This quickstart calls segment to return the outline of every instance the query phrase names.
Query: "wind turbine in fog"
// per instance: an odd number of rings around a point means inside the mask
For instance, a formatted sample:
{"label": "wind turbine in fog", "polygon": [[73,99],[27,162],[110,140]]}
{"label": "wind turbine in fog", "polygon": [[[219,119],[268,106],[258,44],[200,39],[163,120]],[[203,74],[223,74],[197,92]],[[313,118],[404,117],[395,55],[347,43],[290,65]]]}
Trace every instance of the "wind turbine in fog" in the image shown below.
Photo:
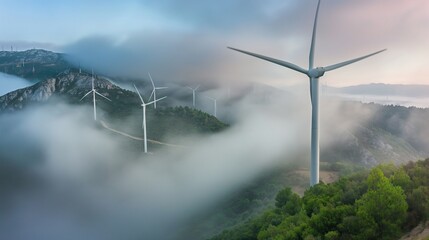
{"label": "wind turbine in fog", "polygon": [[142,103],[141,106],[142,106],[143,114],[142,126],[144,135],[143,141],[144,139],[144,152],[147,153],[147,141],[146,124],[146,106],[151,105],[149,104],[157,103],[155,102],[160,101],[166,98],[167,97],[163,97],[161,98],[148,103],[145,103],[136,86],[134,85],[135,88]]}
{"label": "wind turbine in fog", "polygon": [[150,78],[153,88],[153,90],[150,96],[149,101],[152,97],[153,95],[154,99],[154,108],[155,110],[157,105],[156,104],[157,99],[156,98],[156,90],[165,89],[169,87],[156,87],[154,83],[150,73],[148,71],[148,74]]}
{"label": "wind turbine in fog", "polygon": [[194,109],[196,105],[195,99],[196,101],[196,91],[200,86],[199,84],[196,88],[192,88],[188,86],[187,89],[188,87],[191,91],[192,89],[193,97],[193,105]]}
{"label": "wind turbine in fog", "polygon": [[90,91],[83,96],[80,100],[81,101],[87,96],[91,93],[93,94],[93,101],[94,117],[94,121],[98,120],[97,119],[96,106],[96,100],[95,96],[96,94],[108,100],[108,101],[112,101],[110,99],[104,96],[96,91],[94,85],[94,75],[92,70],[92,87],[91,91]]}
{"label": "wind turbine in fog", "polygon": [[258,54],[253,53],[229,47],[230,49],[261,59],[283,66],[306,75],[310,78],[310,95],[312,107],[311,137],[311,170],[310,185],[313,186],[319,182],[319,78],[323,76],[325,72],[331,71],[345,66],[359,61],[377,54],[386,50],[386,49],[361,57],[325,67],[314,67],[314,57],[316,38],[316,34],[318,15],[321,0],[319,0],[317,7],[314,23],[311,44],[309,58],[309,65],[308,70],[291,63]]}
{"label": "wind turbine in fog", "polygon": [[213,97],[206,96],[207,98],[213,101],[214,105],[214,117],[217,117],[217,99],[215,98],[211,98]]}

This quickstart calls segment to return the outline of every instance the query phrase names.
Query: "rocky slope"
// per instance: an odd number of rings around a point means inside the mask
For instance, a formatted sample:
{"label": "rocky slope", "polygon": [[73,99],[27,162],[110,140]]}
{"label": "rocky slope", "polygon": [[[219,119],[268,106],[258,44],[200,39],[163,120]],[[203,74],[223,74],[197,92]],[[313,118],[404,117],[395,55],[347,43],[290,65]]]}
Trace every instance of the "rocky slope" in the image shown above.
{"label": "rocky slope", "polygon": [[[55,77],[37,83],[32,86],[14,91],[0,97],[0,111],[13,111],[24,107],[29,104],[47,101],[54,96],[68,98],[69,101],[74,102],[81,97],[91,89],[92,76],[87,73],[79,73],[78,71],[66,70]],[[107,97],[112,97],[112,95],[122,95],[126,92],[131,93],[118,87],[110,82],[105,78],[95,76],[95,88],[99,93]]]}

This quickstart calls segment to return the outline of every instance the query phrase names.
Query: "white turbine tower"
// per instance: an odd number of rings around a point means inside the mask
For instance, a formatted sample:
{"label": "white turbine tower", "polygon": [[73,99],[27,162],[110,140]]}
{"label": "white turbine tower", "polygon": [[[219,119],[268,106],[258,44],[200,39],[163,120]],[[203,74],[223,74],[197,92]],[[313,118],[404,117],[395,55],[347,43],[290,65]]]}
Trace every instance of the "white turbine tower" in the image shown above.
{"label": "white turbine tower", "polygon": [[95,96],[96,94],[108,100],[108,101],[112,101],[110,99],[106,97],[99,93],[95,90],[94,81],[93,70],[92,73],[92,87],[91,91],[90,91],[83,96],[80,100],[81,101],[87,96],[91,93],[93,94],[93,101],[94,121],[98,120],[97,119],[96,106],[96,100]]}
{"label": "white turbine tower", "polygon": [[199,85],[195,88],[193,88],[188,86],[187,89],[188,87],[191,91],[192,89],[193,99],[193,106],[195,109],[196,104],[196,100],[195,102],[196,98],[196,90],[201,86]]}
{"label": "white turbine tower", "polygon": [[217,117],[217,99],[215,98],[211,98],[213,97],[206,96],[207,98],[213,101],[214,105],[214,117]]}
{"label": "white turbine tower", "polygon": [[314,23],[311,44],[309,58],[309,66],[308,70],[291,63],[284,61],[261,55],[229,47],[230,49],[261,59],[283,66],[306,75],[310,78],[310,94],[312,107],[311,138],[311,170],[310,185],[313,186],[319,182],[319,78],[323,76],[325,72],[331,71],[345,66],[359,61],[377,54],[386,50],[386,49],[361,57],[347,61],[325,67],[314,67],[314,57],[316,38],[316,34],[318,14],[321,1],[319,0],[317,7]]}
{"label": "white turbine tower", "polygon": [[156,95],[156,90],[165,89],[169,87],[156,87],[150,73],[148,71],[148,74],[150,78],[153,88],[153,90],[150,96],[149,101],[152,97],[153,95],[154,99],[154,108],[155,110],[157,106],[156,103],[157,100]]}
{"label": "white turbine tower", "polygon": [[166,98],[167,97],[163,97],[159,99],[155,100],[151,102],[145,103],[136,86],[134,85],[135,88],[137,92],[142,104],[141,104],[143,112],[143,116],[142,125],[144,137],[143,136],[144,144],[144,152],[147,153],[147,141],[146,124],[146,106],[147,106],[154,103],[158,101],[160,101]]}

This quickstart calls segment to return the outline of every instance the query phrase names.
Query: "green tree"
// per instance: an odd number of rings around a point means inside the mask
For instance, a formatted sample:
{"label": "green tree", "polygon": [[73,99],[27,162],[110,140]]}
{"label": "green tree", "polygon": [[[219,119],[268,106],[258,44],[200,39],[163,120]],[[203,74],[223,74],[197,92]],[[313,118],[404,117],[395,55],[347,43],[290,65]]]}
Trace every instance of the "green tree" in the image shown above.
{"label": "green tree", "polygon": [[423,220],[428,220],[429,218],[429,187],[425,186],[421,186],[412,191],[408,198],[409,205],[410,207],[410,211],[413,217],[417,219],[410,219],[410,221],[417,223]]}
{"label": "green tree", "polygon": [[302,239],[302,236],[307,234],[303,232],[306,231],[308,227],[307,223],[309,219],[305,213],[306,212],[302,211],[292,216],[289,215],[285,217],[281,223],[277,226],[271,225],[264,229],[259,232],[258,236],[258,240],[278,239],[279,240],[289,240]]}
{"label": "green tree", "polygon": [[397,171],[398,167],[397,167],[392,163],[383,163],[379,165],[376,168],[380,169],[383,172],[384,176],[388,177],[388,178],[390,177]]}
{"label": "green tree", "polygon": [[320,209],[328,204],[332,204],[336,205],[337,203],[341,203],[342,190],[338,186],[334,184],[325,184],[322,182],[312,187],[306,191],[302,200],[303,200],[305,210],[308,216],[319,213]]}
{"label": "green tree", "polygon": [[324,235],[331,231],[335,231],[338,225],[342,222],[344,217],[349,216],[354,214],[353,206],[347,205],[343,205],[334,207],[330,205],[322,207],[319,213],[312,216],[310,222],[310,226],[321,235]]}
{"label": "green tree", "polygon": [[282,212],[291,215],[293,215],[297,213],[301,210],[302,203],[301,198],[297,194],[292,192],[290,188],[285,188],[278,193],[276,197],[276,202],[275,204],[277,208],[281,209]]}
{"label": "green tree", "polygon": [[353,216],[348,216],[343,219],[342,223],[338,225],[338,228],[341,233],[342,239],[365,240],[369,239],[373,239],[376,234],[376,223],[371,219],[365,219],[361,217]]}
{"label": "green tree", "polygon": [[329,231],[329,232],[325,234],[325,240],[336,240],[340,239],[340,235],[338,231]]}
{"label": "green tree", "polygon": [[[427,186],[429,182],[429,170],[428,172],[429,167],[425,167],[423,163],[419,162],[415,164],[412,164],[416,166],[414,166],[408,170],[408,175],[409,175],[411,179],[413,184],[413,188],[416,188],[420,186],[425,185]],[[425,162],[429,162],[427,159]]]}
{"label": "green tree", "polygon": [[392,185],[379,168],[375,168],[370,173],[367,179],[368,191],[356,202],[357,208],[357,215],[359,218],[369,222],[374,222],[376,226],[376,230],[373,235],[367,236],[370,239],[391,239],[399,234],[401,229],[401,225],[404,221],[406,217],[407,206],[405,194],[401,187]]}
{"label": "green tree", "polygon": [[412,185],[412,183],[411,179],[407,173],[403,168],[399,168],[398,170],[394,172],[392,176],[390,178],[391,183],[396,186],[400,186],[405,192],[409,191]]}

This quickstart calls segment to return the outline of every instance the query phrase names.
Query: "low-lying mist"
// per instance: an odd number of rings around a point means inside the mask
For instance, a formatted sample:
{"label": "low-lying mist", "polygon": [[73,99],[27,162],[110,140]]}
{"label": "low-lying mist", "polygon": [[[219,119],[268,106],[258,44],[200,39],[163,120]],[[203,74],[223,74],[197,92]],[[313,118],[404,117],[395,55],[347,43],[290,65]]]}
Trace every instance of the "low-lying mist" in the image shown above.
{"label": "low-lying mist", "polygon": [[223,197],[283,161],[290,161],[285,156],[296,153],[302,144],[297,129],[303,128],[288,119],[288,112],[275,113],[261,106],[254,105],[255,111],[246,111],[239,123],[220,133],[209,136],[188,136],[181,141],[188,148],[176,152],[159,150],[151,155],[136,154],[125,152],[124,142],[93,123],[85,108],[59,104],[29,109],[11,114],[3,114],[0,118],[2,137],[0,141],[0,187],[1,197],[0,239],[174,239],[176,231],[194,214],[215,203]]}
{"label": "low-lying mist", "polygon": [[[275,94],[262,102],[251,98],[243,98],[229,110],[235,120],[233,125],[222,132],[210,135],[176,136],[173,141],[187,147],[179,150],[163,147],[147,155],[131,150],[124,141],[92,121],[90,107],[70,106],[62,103],[29,108],[22,111],[0,115],[0,129],[2,136],[0,143],[0,239],[177,239],[178,234],[192,217],[213,206],[233,192],[238,190],[253,180],[285,163],[309,158],[310,114],[310,102],[304,93],[300,96]],[[322,150],[336,145],[364,124],[376,114],[374,110],[360,106],[345,111],[342,103],[322,101],[321,133],[322,137]]]}

